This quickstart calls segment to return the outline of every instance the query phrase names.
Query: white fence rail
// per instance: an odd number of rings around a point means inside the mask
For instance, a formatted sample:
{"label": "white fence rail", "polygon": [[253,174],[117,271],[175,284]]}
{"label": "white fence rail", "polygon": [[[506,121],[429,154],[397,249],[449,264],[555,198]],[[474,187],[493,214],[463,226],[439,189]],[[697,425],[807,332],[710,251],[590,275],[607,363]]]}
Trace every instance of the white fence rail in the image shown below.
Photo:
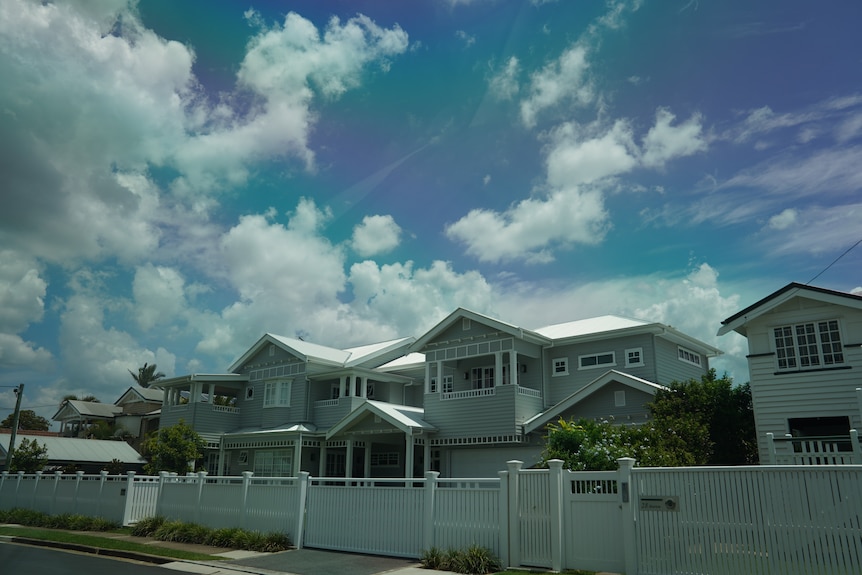
{"label": "white fence rail", "polygon": [[647,575],[678,573],[721,575],[754,574],[862,574],[862,465],[693,468],[633,468],[634,460],[622,459],[616,472],[570,472],[562,469],[562,462],[552,461],[548,470],[523,470],[515,460],[497,478],[447,479],[432,471],[419,479],[370,479],[311,478],[304,472],[297,478],[209,477],[204,473],[182,477],[164,473],[158,477],[116,476],[2,474],[0,481],[0,509],[23,507],[54,514],[73,513],[101,516],[128,524],[147,516],[159,515],[214,527],[232,526],[287,533],[297,545],[414,558],[433,546],[444,550],[477,544],[491,549],[507,566],[598,570]]}
{"label": "white fence rail", "polygon": [[795,437],[789,434],[776,438],[773,433],[767,433],[768,451],[768,464],[775,465],[827,465],[862,464],[862,449],[857,430],[851,429],[848,435],[844,436],[814,437]]}

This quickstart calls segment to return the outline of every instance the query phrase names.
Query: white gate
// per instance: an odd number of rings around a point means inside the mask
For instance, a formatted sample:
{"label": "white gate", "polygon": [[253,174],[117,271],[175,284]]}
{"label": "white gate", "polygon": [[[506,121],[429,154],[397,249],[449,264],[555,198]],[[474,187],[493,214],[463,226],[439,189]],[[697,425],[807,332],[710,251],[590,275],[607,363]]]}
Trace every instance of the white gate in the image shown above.
{"label": "white gate", "polygon": [[548,470],[520,470],[518,481],[518,504],[517,515],[519,523],[519,529],[520,565],[525,566],[550,568],[552,564],[551,541],[552,537],[551,526],[552,517],[551,492]]}
{"label": "white gate", "polygon": [[579,472],[563,471],[563,488],[562,503],[564,507],[563,519],[564,547],[564,568],[601,571],[622,572],[625,568],[623,541],[621,535],[623,526],[618,475],[617,471],[591,472]]}

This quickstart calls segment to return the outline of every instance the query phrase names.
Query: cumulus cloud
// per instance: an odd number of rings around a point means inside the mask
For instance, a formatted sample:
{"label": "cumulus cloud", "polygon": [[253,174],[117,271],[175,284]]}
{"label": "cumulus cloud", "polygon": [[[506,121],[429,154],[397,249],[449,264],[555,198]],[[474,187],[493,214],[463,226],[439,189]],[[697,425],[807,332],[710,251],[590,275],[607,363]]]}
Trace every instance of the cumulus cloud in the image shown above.
{"label": "cumulus cloud", "polygon": [[25,340],[19,334],[32,323],[41,321],[44,313],[44,300],[48,283],[41,277],[39,269],[35,261],[11,250],[0,250],[0,329],[0,367],[4,368],[30,366],[45,368],[52,360],[52,353]]}
{"label": "cumulus cloud", "polygon": [[401,230],[391,215],[374,215],[363,218],[362,222],[354,228],[351,246],[361,257],[368,257],[389,252],[399,245]]}
{"label": "cumulus cloud", "polygon": [[135,306],[135,317],[139,327],[146,332],[157,325],[172,324],[183,314],[187,304],[184,291],[184,279],[178,270],[162,266],[155,266],[149,263],[137,268],[132,285]]}
{"label": "cumulus cloud", "polygon": [[518,76],[520,72],[520,64],[517,57],[511,56],[504,67],[491,77],[489,81],[489,88],[491,95],[500,100],[509,100],[515,97],[519,90]]}
{"label": "cumulus cloud", "polygon": [[588,78],[589,63],[587,58],[588,51],[585,45],[576,44],[567,50],[557,59],[549,63],[541,70],[533,74],[530,80],[529,95],[521,101],[521,119],[525,126],[532,127],[536,125],[538,113],[564,102],[570,102],[577,105],[586,105],[594,100],[594,90]]}
{"label": "cumulus cloud", "polygon": [[466,245],[466,252],[484,262],[526,261],[532,263],[546,263],[554,260],[554,251],[574,244],[595,245],[602,241],[611,227],[605,204],[605,190],[611,180],[638,168],[660,169],[670,160],[705,150],[700,117],[695,116],[678,126],[672,125],[675,116],[661,108],[656,115],[656,122],[644,137],[642,147],[638,146],[629,121],[620,118],[607,129],[597,122],[586,127],[567,122],[550,132],[547,157],[546,194],[527,198],[502,212],[486,209],[475,209],[445,229],[447,236]]}
{"label": "cumulus cloud", "polygon": [[787,208],[780,213],[771,217],[769,220],[769,227],[776,230],[782,230],[788,228],[796,222],[798,213],[797,210],[791,208]]}

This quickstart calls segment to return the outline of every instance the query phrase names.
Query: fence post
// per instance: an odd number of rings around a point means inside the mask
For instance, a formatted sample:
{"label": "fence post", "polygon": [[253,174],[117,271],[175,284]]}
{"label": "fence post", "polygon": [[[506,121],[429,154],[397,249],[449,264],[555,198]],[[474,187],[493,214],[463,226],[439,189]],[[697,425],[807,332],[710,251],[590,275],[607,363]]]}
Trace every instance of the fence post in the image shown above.
{"label": "fence post", "polygon": [[437,481],[440,474],[435,471],[427,471],[425,474],[424,515],[423,532],[423,543],[425,551],[431,549],[434,545],[435,540],[434,523],[435,501],[437,485]]}
{"label": "fence post", "polygon": [[618,485],[621,502],[622,522],[622,535],[625,571],[626,575],[638,575],[638,564],[636,530],[636,507],[635,503],[636,493],[632,479],[632,473],[636,460],[628,457],[617,459],[618,465]]}
{"label": "fence post", "polygon": [[8,472],[3,470],[0,474],[0,509],[5,509],[6,507],[2,504],[3,500],[4,486],[8,478]]}
{"label": "fence post", "polygon": [[777,459],[776,456],[776,448],[774,440],[774,435],[771,431],[766,433],[768,447],[767,451],[768,455],[768,459],[767,464],[773,465],[776,464]]}
{"label": "fence post", "polygon": [[198,486],[197,493],[197,504],[195,510],[195,523],[200,524],[201,520],[201,508],[202,494],[205,483],[206,478],[208,471],[199,471],[197,474],[197,482]]}
{"label": "fence post", "polygon": [[58,486],[62,473],[62,471],[56,470],[54,476],[55,474],[54,480],[55,478],[49,514],[52,515],[56,514],[56,502]]}
{"label": "fence post", "polygon": [[100,472],[100,482],[98,498],[97,513],[97,517],[102,517],[102,506],[103,492],[105,484],[107,479],[108,473],[105,469]]}
{"label": "fence post", "polygon": [[126,496],[122,524],[124,526],[129,525],[132,517],[135,495],[135,483],[134,481],[135,471],[127,471],[127,477]]}
{"label": "fence post", "polygon": [[509,555],[509,539],[508,530],[509,526],[508,491],[508,471],[499,471],[498,475],[500,479],[499,502],[499,513],[498,517],[499,525],[499,543],[500,557],[503,569],[512,566]]}
{"label": "fence post", "polygon": [[548,460],[549,474],[550,518],[551,538],[550,542],[552,571],[561,572],[564,564],[563,527],[562,481],[563,461],[558,459]]}
{"label": "fence post", "polygon": [[855,429],[851,429],[849,432],[853,453],[852,463],[856,464],[862,464],[862,446],[860,446],[858,431]]}
{"label": "fence post", "polygon": [[520,537],[519,496],[519,475],[523,462],[518,460],[512,460],[507,462],[509,472],[508,477],[509,481],[508,488],[508,526],[510,567],[519,567],[521,560]]}
{"label": "fence post", "polygon": [[295,538],[294,545],[301,550],[304,536],[304,529],[306,514],[308,488],[310,480],[310,473],[302,471],[298,476],[298,488],[297,522],[295,532]]}
{"label": "fence post", "polygon": [[163,516],[163,505],[164,489],[166,481],[170,474],[166,471],[159,471],[159,484],[157,496],[156,515],[159,516]]}
{"label": "fence post", "polygon": [[14,507],[18,507],[19,505],[20,489],[23,478],[24,472],[19,470],[17,473],[17,479],[15,493],[15,503]]}
{"label": "fence post", "polygon": [[253,476],[253,472],[249,471],[242,472],[243,478],[242,501],[242,509],[240,521],[240,527],[244,529],[246,528],[247,514],[247,500],[251,477]]}
{"label": "fence post", "polygon": [[35,471],[35,480],[32,491],[31,496],[30,509],[36,509],[36,496],[39,484],[41,480],[43,473],[42,471]]}
{"label": "fence post", "polygon": [[79,496],[80,486],[83,478],[84,472],[82,471],[76,471],[76,482],[74,494],[74,498],[73,513],[77,514],[79,507]]}

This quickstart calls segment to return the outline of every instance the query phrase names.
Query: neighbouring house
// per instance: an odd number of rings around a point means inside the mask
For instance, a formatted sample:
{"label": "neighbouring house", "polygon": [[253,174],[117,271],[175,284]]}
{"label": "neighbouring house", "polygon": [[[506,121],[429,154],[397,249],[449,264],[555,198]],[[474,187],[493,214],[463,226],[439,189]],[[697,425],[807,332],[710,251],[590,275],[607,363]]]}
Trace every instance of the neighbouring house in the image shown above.
{"label": "neighbouring house", "polygon": [[747,338],[749,351],[747,356],[760,459],[761,463],[861,463],[857,431],[862,424],[862,296],[796,283],[791,283],[724,320],[717,334],[721,335],[734,331]]}
{"label": "neighbouring house", "polygon": [[139,447],[146,434],[157,429],[164,392],[157,388],[144,388],[135,386],[127,389],[113,404],[76,400],[65,400],[52,418],[60,423],[60,435],[64,437],[91,438],[96,424],[100,421],[110,425],[117,437],[125,439],[135,447]]}
{"label": "neighbouring house", "polygon": [[[122,474],[130,471],[141,472],[145,461],[138,452],[124,441],[97,440],[39,435],[32,435],[28,432],[19,432],[16,436],[15,447],[19,447],[23,439],[34,441],[47,448],[48,461],[44,473],[72,469],[90,473],[98,473],[104,469],[118,465]],[[11,435],[0,434],[0,460],[5,461],[9,446]]]}
{"label": "neighbouring house", "polygon": [[165,392],[160,425],[169,426],[184,420],[207,441],[206,468],[211,474],[235,474],[251,470],[257,475],[292,475],[305,470],[316,476],[351,477],[404,477],[434,470],[451,477],[487,476],[503,468],[507,460],[520,459],[530,465],[540,460],[545,426],[561,417],[613,418],[615,422],[637,424],[649,418],[647,406],[656,392],[674,380],[700,379],[709,369],[709,360],[721,351],[665,325],[615,316],[606,316],[529,330],[466,309],[458,309],[418,339],[404,338],[354,348],[340,349],[266,333],[223,374],[192,374],[159,381]]}

